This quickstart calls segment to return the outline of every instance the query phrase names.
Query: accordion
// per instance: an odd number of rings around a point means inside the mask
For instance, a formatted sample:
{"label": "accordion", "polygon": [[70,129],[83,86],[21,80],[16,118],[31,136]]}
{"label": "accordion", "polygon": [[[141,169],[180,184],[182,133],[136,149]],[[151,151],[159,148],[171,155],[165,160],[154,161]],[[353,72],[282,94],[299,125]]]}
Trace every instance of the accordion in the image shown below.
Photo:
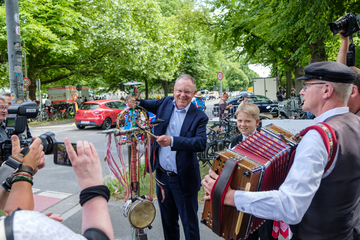
{"label": "accordion", "polygon": [[205,203],[201,222],[213,230],[213,232],[225,239],[245,239],[251,233],[264,223],[264,219],[257,218],[252,215],[237,211],[235,207],[224,205],[223,200],[229,185],[232,189],[250,191],[265,191],[278,189],[283,182],[291,165],[290,157],[297,144],[294,135],[272,124],[263,127],[260,131],[250,136],[230,150],[230,149],[219,152],[215,155],[212,168],[219,176],[215,184],[211,193],[211,200],[206,201]]}

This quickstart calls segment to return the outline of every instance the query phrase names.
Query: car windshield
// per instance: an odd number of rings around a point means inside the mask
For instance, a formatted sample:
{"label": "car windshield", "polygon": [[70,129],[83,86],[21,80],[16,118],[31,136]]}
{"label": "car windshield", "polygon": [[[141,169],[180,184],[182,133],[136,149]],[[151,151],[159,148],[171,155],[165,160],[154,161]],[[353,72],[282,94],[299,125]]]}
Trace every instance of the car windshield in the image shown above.
{"label": "car windshield", "polygon": [[271,100],[267,98],[268,97],[260,96],[256,96],[257,100],[257,101],[262,102],[268,102]]}
{"label": "car windshield", "polygon": [[227,100],[226,103],[233,102],[237,102],[238,101],[240,97],[238,95],[237,97],[233,97]]}
{"label": "car windshield", "polygon": [[90,104],[85,103],[81,106],[81,110],[93,110],[99,107],[101,105],[97,104],[93,104],[89,103]]}
{"label": "car windshield", "polygon": [[119,109],[123,109],[127,106],[123,103],[121,102],[115,102]]}

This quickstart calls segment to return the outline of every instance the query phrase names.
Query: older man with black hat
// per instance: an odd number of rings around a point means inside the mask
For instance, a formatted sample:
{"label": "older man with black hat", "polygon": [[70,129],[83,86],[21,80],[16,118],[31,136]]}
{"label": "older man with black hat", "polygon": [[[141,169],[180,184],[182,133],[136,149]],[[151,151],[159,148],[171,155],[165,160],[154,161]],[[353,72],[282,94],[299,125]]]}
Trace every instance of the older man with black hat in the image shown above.
{"label": "older man with black hat", "polygon": [[[307,132],[298,146],[293,164],[283,184],[275,191],[251,192],[228,190],[225,197],[225,204],[235,206],[239,210],[266,219],[281,220],[291,225],[294,235],[292,239],[358,239],[360,231],[360,179],[359,175],[360,169],[360,149],[358,145],[360,141],[360,118],[349,112],[347,103],[356,75],[350,68],[340,63],[332,62],[318,62],[305,67],[305,75],[297,80],[304,80],[303,87],[300,93],[304,98],[303,110],[312,112],[316,116],[315,123],[326,122],[336,133],[338,144],[338,150],[333,162],[325,173],[324,171],[328,161],[328,154],[323,140],[317,131],[311,130]],[[202,182],[207,193],[212,189],[213,181],[217,176],[214,172],[210,172]]]}

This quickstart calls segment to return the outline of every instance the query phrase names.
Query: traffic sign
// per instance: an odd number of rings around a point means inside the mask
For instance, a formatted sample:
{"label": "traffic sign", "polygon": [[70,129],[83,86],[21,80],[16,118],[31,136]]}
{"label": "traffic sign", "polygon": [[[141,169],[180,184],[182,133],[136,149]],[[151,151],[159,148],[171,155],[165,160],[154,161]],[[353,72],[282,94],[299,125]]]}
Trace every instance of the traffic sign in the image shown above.
{"label": "traffic sign", "polygon": [[31,83],[30,79],[28,78],[23,78],[23,83],[24,87],[29,87]]}
{"label": "traffic sign", "polygon": [[218,72],[217,74],[217,78],[220,82],[222,80],[224,75],[223,74],[222,72]]}

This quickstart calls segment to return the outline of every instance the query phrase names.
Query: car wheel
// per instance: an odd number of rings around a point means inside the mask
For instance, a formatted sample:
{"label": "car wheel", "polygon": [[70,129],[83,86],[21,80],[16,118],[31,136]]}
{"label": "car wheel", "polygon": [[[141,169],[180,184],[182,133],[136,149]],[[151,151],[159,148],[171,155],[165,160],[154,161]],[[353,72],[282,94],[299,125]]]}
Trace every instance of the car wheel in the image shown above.
{"label": "car wheel", "polygon": [[82,125],[77,125],[75,126],[79,129],[84,129],[86,127]]}
{"label": "car wheel", "polygon": [[110,129],[111,125],[111,123],[112,123],[110,118],[106,118],[101,126],[102,129],[105,130]]}

